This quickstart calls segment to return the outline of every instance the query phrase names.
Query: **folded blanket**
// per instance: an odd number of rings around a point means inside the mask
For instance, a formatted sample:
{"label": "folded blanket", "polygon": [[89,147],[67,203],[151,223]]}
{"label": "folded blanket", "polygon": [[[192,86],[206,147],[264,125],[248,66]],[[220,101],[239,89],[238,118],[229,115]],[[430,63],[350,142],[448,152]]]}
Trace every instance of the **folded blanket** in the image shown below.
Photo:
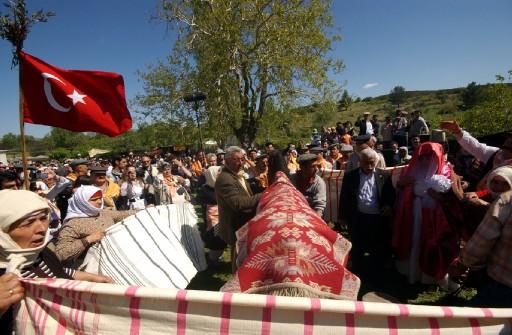
{"label": "folded blanket", "polygon": [[203,271],[207,267],[204,255],[204,246],[196,226],[197,218],[191,204],[175,204],[145,209],[106,230],[106,235],[100,242],[90,249],[86,257],[86,271],[97,273],[111,277],[115,283],[125,285],[132,285],[152,287],[161,287],[186,288],[190,281],[198,271]]}

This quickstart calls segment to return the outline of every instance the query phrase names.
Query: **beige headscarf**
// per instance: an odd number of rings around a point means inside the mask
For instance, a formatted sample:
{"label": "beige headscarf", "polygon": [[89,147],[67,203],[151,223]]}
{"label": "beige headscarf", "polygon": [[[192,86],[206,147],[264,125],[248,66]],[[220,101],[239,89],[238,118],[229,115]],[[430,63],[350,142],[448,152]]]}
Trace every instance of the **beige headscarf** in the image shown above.
{"label": "beige headscarf", "polygon": [[33,263],[37,258],[39,254],[50,240],[50,233],[48,229],[44,243],[40,246],[36,248],[23,249],[12,239],[8,233],[11,226],[18,221],[40,211],[45,210],[49,211],[49,206],[45,200],[33,192],[22,190],[2,190],[0,193],[0,268],[5,268],[7,272],[13,272],[19,275],[21,269]]}
{"label": "beige headscarf", "polygon": [[487,187],[492,194],[496,196],[497,194],[492,190],[490,186],[492,179],[496,177],[496,176],[500,176],[506,180],[511,190],[512,190],[512,168],[509,166],[503,166],[495,169],[491,171],[487,177]]}

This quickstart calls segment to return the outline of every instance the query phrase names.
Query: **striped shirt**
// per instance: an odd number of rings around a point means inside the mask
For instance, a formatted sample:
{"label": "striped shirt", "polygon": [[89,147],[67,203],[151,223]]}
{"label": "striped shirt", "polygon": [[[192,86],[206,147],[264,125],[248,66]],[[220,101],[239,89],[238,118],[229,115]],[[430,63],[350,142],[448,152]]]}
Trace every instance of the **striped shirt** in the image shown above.
{"label": "striped shirt", "polygon": [[512,190],[502,194],[491,205],[484,218],[471,238],[466,245],[461,254],[461,260],[463,264],[470,267],[487,266],[487,272],[489,276],[498,282],[512,288]]}
{"label": "striped shirt", "polygon": [[[24,278],[30,279],[37,278],[57,278],[57,277],[50,268],[45,262],[42,258],[38,258],[31,268],[22,270],[21,275]],[[75,270],[71,268],[64,268],[62,269],[70,278],[74,278]],[[34,268],[36,268],[40,271],[34,271]]]}

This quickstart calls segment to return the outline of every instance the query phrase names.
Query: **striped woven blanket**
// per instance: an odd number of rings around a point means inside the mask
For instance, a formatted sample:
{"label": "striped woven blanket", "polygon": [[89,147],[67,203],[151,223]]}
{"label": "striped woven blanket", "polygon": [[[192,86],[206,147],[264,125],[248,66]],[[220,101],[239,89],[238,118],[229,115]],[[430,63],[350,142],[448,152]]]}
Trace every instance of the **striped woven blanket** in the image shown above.
{"label": "striped woven blanket", "polygon": [[20,311],[17,316],[17,334],[117,334],[142,334],[146,335],[175,334],[183,335],[206,334],[236,334],[253,335],[286,334],[325,335],[332,334],[355,335],[388,335],[411,334],[422,335],[511,334],[512,309],[463,308],[443,306],[424,306],[303,298],[297,298],[252,294],[242,294],[133,287],[64,280],[24,281],[26,297],[22,302]]}
{"label": "striped woven blanket", "polygon": [[86,271],[102,274],[111,277],[116,284],[131,285],[166,288],[185,288],[198,271],[204,270],[207,266],[204,254],[204,246],[196,226],[197,217],[191,204],[176,204],[149,208],[138,213],[109,228],[101,242],[90,249],[85,259]]}

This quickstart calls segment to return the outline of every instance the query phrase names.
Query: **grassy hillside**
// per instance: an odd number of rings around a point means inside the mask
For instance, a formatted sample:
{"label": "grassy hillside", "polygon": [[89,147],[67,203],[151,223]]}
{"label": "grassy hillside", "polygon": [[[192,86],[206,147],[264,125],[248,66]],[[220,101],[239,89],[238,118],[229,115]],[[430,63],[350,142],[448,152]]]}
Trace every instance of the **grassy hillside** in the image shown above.
{"label": "grassy hillside", "polygon": [[[315,104],[297,108],[283,115],[280,122],[275,119],[264,121],[257,139],[258,144],[270,139],[281,146],[289,142],[301,140],[308,142],[311,135],[311,131],[315,128],[319,130],[324,126],[329,127],[335,126],[336,122],[350,121],[353,123],[365,112],[378,115],[382,122],[386,116],[394,116],[397,105],[390,104],[387,94],[372,98],[366,98],[358,102],[354,102],[347,110],[340,111],[336,104]],[[464,112],[461,108],[462,101],[460,95],[464,88],[456,88],[433,91],[406,91],[406,98],[404,103],[399,106],[410,112],[417,109],[423,112],[424,117],[433,129],[438,128],[440,121],[450,119],[462,120],[462,116]]]}

